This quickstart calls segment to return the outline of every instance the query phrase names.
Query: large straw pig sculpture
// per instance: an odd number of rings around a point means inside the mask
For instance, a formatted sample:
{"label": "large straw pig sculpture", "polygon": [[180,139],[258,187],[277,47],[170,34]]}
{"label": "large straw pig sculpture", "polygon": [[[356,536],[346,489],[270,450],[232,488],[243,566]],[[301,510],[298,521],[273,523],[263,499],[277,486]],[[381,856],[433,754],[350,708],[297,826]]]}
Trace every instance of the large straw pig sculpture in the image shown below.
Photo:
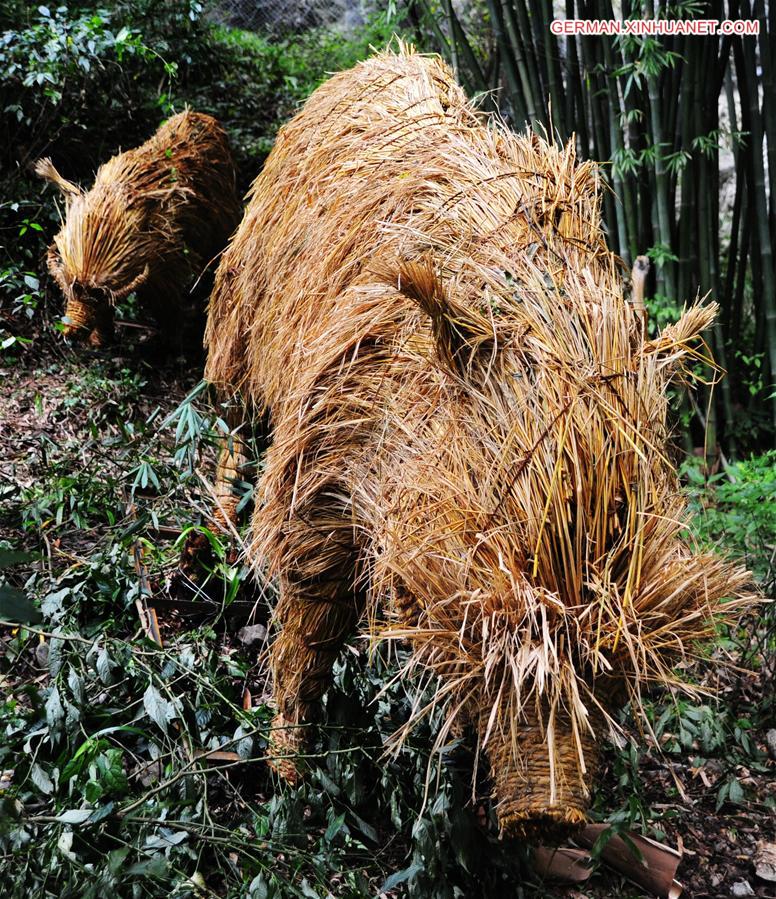
{"label": "large straw pig sculpture", "polygon": [[208,320],[206,377],[226,393],[239,392],[252,416],[269,411],[273,438],[258,488],[249,555],[279,577],[278,634],[272,647],[278,771],[293,779],[297,772],[288,759],[326,686],[338,651],[360,621],[378,637],[404,640],[412,648],[406,671],[436,676],[435,700],[447,710],[438,745],[468,725],[489,761],[499,824],[506,835],[561,834],[583,822],[600,747],[611,713],[651,683],[672,684],[671,663],[711,630],[723,597],[739,594],[746,575],[711,555],[694,553],[682,537],[684,510],[674,469],[666,456],[666,385],[700,331],[710,325],[715,309],[695,306],[656,340],[647,341],[623,294],[616,258],[605,248],[600,221],[597,169],[533,135],[519,137],[477,115],[441,61],[404,51],[379,55],[327,81],[283,130],[253,190],[249,208],[218,269]]}
{"label": "large straw pig sculpture", "polygon": [[59,186],[66,200],[66,219],[48,251],[48,268],[66,299],[64,334],[88,338],[93,345],[101,345],[112,335],[114,303],[136,290],[141,305],[156,320],[165,339],[175,339],[187,294],[210,260],[222,250],[239,220],[240,204],[236,191],[234,166],[225,131],[213,117],[187,110],[170,118],[145,144],[115,156],[99,168],[94,184],[87,192],[62,177],[47,158],[37,163],[36,172]]}

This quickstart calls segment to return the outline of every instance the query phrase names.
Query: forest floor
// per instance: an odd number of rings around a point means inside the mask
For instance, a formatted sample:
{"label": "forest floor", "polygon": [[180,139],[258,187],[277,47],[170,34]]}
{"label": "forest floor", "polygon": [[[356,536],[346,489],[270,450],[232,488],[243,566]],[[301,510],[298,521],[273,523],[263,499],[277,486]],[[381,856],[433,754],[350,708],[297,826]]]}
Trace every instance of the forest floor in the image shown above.
{"label": "forest floor", "polygon": [[[208,748],[224,746],[224,768],[194,772],[211,798],[214,823],[207,831],[194,817],[181,829],[180,848],[198,827],[199,846],[222,843],[220,854],[160,852],[171,869],[200,873],[203,895],[228,895],[248,870],[264,871],[263,862],[250,866],[244,840],[258,847],[280,829],[271,792],[284,790],[265,773],[253,774],[252,798],[243,801],[244,780],[224,769],[244,758],[234,755],[235,741],[251,736],[239,709],[260,705],[267,683],[255,650],[234,637],[236,629],[247,622],[246,571],[222,554],[213,576],[232,578],[209,614],[187,617],[185,601],[165,593],[176,568],[175,540],[192,521],[206,520],[208,470],[214,455],[198,431],[213,430],[215,416],[180,403],[199,382],[200,360],[152,362],[131,345],[100,352],[73,349],[39,336],[16,357],[0,360],[0,546],[38,555],[8,579],[44,602],[40,633],[5,626],[0,633],[0,679],[26,742],[0,736],[6,793],[20,801],[19,820],[47,862],[26,883],[44,883],[64,857],[89,857],[61,810],[77,804],[79,777],[84,777],[83,804],[107,800],[99,839],[110,837],[110,816],[147,799],[150,780],[137,772],[156,758],[174,757],[165,718],[180,697],[150,703],[147,682],[164,687],[164,668],[149,667],[144,677],[101,687],[88,662],[69,661],[66,687],[64,668],[52,668],[51,656],[65,630],[96,646],[104,632],[113,636],[103,645],[117,666],[121,645],[147,646],[136,608],[138,571],[128,561],[128,548],[141,546],[155,598],[167,596],[168,605],[156,608],[167,652],[193,653],[204,677],[218,678],[214,693],[232,698],[220,731],[196,732],[181,711],[174,727]],[[776,882],[756,876],[769,847],[776,856],[776,792],[773,753],[768,754],[762,692],[774,683],[765,673],[711,665],[702,681],[712,695],[698,706],[682,702],[655,707],[659,743],[643,752],[609,749],[594,807],[601,820],[610,815],[683,851],[677,878],[691,897],[755,896],[776,898]],[[368,818],[362,798],[351,795],[350,770],[335,768],[323,763],[315,802],[303,790],[294,793],[307,838],[302,842],[305,865],[292,860],[293,846],[271,856],[293,895],[321,895],[321,880],[333,895],[358,895],[367,882],[373,896],[389,874],[405,866],[416,835],[406,808],[399,816],[375,806]],[[563,896],[573,899],[647,895],[602,864],[588,881],[574,886],[531,885],[509,877],[498,895]],[[100,702],[110,719],[117,699],[126,706],[141,703],[168,739],[148,756],[151,739],[129,745],[112,735],[104,742]],[[72,761],[86,734],[96,747],[92,765],[121,748],[120,787],[112,794],[79,769]],[[146,822],[121,837],[135,862],[125,876],[143,878],[152,843]],[[23,759],[42,709],[53,736],[26,767]],[[369,781],[358,788],[373,800],[394,788],[388,780],[377,794]],[[170,761],[162,786],[181,779],[181,770]],[[51,700],[54,684],[67,713],[61,722]],[[490,834],[485,854],[511,853]],[[122,720],[128,734],[140,725],[139,711]],[[257,809],[269,809],[265,834],[256,823]],[[253,821],[248,838],[239,823],[241,814]],[[718,654],[737,661],[737,643]],[[69,732],[70,717],[79,719],[80,736]],[[108,575],[96,570],[108,564],[125,573]],[[324,850],[337,858],[337,864],[317,858]],[[200,704],[213,703],[213,696],[198,693]],[[189,480],[178,477],[182,466],[190,471]],[[269,718],[258,716],[256,730]]]}

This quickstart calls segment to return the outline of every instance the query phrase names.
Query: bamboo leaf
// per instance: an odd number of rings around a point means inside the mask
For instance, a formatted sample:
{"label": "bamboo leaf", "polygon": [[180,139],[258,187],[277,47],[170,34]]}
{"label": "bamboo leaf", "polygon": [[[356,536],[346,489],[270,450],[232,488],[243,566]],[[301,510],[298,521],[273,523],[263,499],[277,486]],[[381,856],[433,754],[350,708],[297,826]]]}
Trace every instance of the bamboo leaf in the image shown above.
{"label": "bamboo leaf", "polygon": [[40,611],[24,592],[9,585],[0,585],[0,619],[21,624],[38,624],[42,619]]}
{"label": "bamboo leaf", "polygon": [[149,716],[159,727],[166,735],[168,726],[168,723],[178,716],[175,708],[172,703],[165,699],[152,683],[150,683],[144,694],[143,699],[144,708]]}

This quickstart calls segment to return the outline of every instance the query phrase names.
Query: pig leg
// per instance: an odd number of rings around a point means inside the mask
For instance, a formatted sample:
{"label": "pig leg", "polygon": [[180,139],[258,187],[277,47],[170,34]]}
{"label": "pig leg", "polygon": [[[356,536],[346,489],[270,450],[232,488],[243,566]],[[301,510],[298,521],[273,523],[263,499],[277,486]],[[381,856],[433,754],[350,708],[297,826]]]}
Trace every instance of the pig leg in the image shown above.
{"label": "pig leg", "polygon": [[96,310],[94,318],[95,325],[88,338],[88,342],[95,347],[102,347],[112,342],[114,338],[114,315],[113,308],[106,304]]}
{"label": "pig leg", "polygon": [[333,665],[344,643],[355,627],[363,607],[363,598],[356,585],[357,555],[352,542],[352,532],[342,520],[336,523],[320,520],[303,531],[299,529],[298,536],[305,541],[305,552],[294,560],[280,580],[280,598],[275,615],[280,631],[271,649],[270,664],[274,687],[274,697],[278,713],[273,723],[272,746],[276,757],[269,763],[283,777],[293,783],[300,777],[296,765],[289,757],[304,747],[305,724],[313,720],[321,697],[330,684]]}
{"label": "pig leg", "polygon": [[[230,439],[225,439],[218,459],[215,485],[216,501],[216,508],[213,514],[214,522],[224,531],[228,532],[236,527],[238,522],[238,506],[241,498],[235,492],[233,482],[237,480],[244,480],[246,476],[244,470],[248,460],[244,450],[244,443],[239,435],[235,435]],[[234,421],[229,421],[230,428],[234,428]]]}
{"label": "pig leg", "polygon": [[[233,491],[233,480],[244,480],[247,476],[244,470],[248,462],[241,436],[236,434],[222,440],[217,465],[214,488],[215,502],[212,512],[212,524],[215,531],[228,535],[233,534],[239,523],[238,506],[241,498]],[[178,569],[184,577],[196,583],[201,574],[200,562],[205,562],[210,556],[210,544],[205,534],[194,530],[187,537],[182,550]],[[236,429],[242,422],[242,414],[231,408],[225,416],[230,430]]]}

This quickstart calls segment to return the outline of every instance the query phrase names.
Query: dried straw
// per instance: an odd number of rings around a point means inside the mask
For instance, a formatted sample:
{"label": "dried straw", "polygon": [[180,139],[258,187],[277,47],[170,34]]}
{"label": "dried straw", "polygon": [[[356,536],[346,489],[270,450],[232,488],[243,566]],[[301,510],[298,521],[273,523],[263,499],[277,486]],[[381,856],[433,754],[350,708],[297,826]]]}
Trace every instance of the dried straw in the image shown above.
{"label": "dried straw", "polygon": [[[225,391],[240,391],[256,413],[269,410],[274,431],[259,486],[250,557],[280,577],[279,633],[271,654],[281,725],[305,721],[328,682],[332,660],[360,617],[375,638],[410,642],[413,652],[402,673],[437,683],[434,701],[446,710],[438,746],[462,723],[472,724],[491,763],[501,825],[507,833],[560,832],[583,822],[605,720],[625,696],[636,701],[648,684],[675,685],[675,660],[692,657],[694,644],[750,600],[741,593],[748,575],[712,554],[694,552],[685,535],[686,509],[667,450],[666,391],[669,381],[705,351],[697,336],[712,323],[717,306],[694,306],[658,339],[645,344],[635,312],[625,300],[617,261],[603,243],[597,167],[531,134],[518,136],[478,115],[441,62],[404,49],[379,55],[326,82],[283,130],[251,193],[249,209],[218,269],[207,329],[207,378]],[[429,708],[418,706],[402,736]]]}
{"label": "dried straw", "polygon": [[36,172],[59,187],[66,200],[66,217],[48,252],[48,268],[66,297],[67,334],[90,335],[93,342],[102,343],[112,329],[112,306],[134,290],[167,333],[176,327],[185,295],[206,264],[222,249],[239,219],[240,205],[236,192],[234,166],[225,131],[214,118],[188,110],[169,119],[144,145],[113,157],[98,170],[94,184],[87,192],[62,177],[47,158],[37,163]]}

